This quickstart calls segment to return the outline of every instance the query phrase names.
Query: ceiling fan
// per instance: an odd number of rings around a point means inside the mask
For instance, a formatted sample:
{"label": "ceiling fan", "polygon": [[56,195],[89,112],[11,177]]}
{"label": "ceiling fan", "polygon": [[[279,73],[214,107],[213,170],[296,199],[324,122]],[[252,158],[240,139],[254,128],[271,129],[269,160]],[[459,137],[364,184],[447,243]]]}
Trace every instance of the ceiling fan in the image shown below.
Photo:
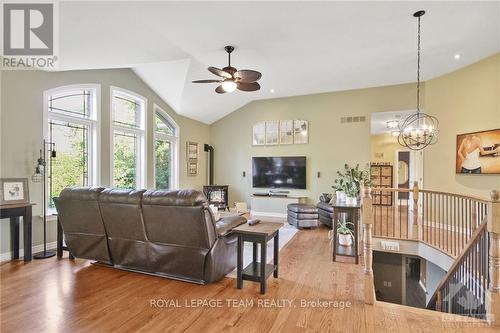
{"label": "ceiling fan", "polygon": [[234,91],[236,89],[249,92],[260,90],[260,85],[256,82],[263,76],[260,72],[252,70],[238,70],[231,66],[231,54],[234,50],[234,46],[225,46],[225,50],[228,54],[228,66],[221,69],[214,67],[208,67],[208,69],[211,73],[223,78],[218,80],[214,79],[191,81],[194,83],[221,83],[215,90],[217,93],[221,94]]}

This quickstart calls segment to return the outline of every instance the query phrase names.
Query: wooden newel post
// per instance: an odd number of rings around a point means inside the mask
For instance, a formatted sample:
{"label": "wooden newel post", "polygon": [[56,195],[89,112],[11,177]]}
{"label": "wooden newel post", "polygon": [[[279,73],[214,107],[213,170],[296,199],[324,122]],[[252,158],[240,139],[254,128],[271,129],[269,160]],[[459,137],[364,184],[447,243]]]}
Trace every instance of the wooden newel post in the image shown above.
{"label": "wooden newel post", "polygon": [[494,326],[500,326],[500,191],[496,190],[491,192],[491,200],[487,212],[487,230],[489,234],[489,271],[490,283],[486,292],[486,301],[487,319],[490,324]]}
{"label": "wooden newel post", "polygon": [[422,224],[419,224],[419,188],[417,180],[416,182],[415,180],[412,191],[413,193],[413,210],[412,229],[411,227],[412,233],[411,238],[414,239],[421,240],[422,238]]}
{"label": "wooden newel post", "polygon": [[372,221],[373,223],[372,214],[373,214],[372,207],[371,187],[363,185],[362,190],[362,212],[363,234],[363,246],[364,268],[364,296],[366,304],[374,304],[375,300],[375,295],[374,280],[372,266],[373,255],[372,252]]}

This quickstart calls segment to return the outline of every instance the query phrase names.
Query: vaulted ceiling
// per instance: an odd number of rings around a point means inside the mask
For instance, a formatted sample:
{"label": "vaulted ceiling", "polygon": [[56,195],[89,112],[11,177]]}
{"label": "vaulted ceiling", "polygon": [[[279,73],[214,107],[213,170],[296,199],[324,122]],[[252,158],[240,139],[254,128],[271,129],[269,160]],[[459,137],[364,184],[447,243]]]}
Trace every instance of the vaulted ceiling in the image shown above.
{"label": "vaulted ceiling", "polygon": [[[131,68],[162,98],[179,114],[207,123],[213,122],[254,100],[412,82],[416,75],[416,20],[411,16],[415,10],[424,9],[428,12],[422,19],[422,74],[424,80],[452,71],[500,51],[500,2],[255,2],[75,2],[60,2],[60,70],[111,68]],[[232,57],[232,64],[239,69],[255,69],[263,73],[260,91],[251,93],[238,91],[221,95],[214,93],[215,84],[192,84],[191,80],[216,78],[205,69],[209,66],[224,67],[228,61],[223,48],[228,43],[237,47]],[[460,54],[460,59],[454,59],[454,54]]]}

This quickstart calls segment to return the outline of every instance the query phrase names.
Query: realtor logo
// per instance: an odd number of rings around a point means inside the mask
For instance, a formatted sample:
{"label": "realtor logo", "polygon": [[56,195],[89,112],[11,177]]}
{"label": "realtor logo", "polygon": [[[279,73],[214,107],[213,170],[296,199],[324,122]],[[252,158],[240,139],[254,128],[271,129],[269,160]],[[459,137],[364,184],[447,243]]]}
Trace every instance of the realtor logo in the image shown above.
{"label": "realtor logo", "polygon": [[3,41],[3,54],[11,56],[20,55],[53,55],[54,51],[54,13],[53,4],[48,3],[44,4],[38,3],[23,4],[15,3],[4,4],[3,13],[4,30]]}
{"label": "realtor logo", "polygon": [[58,16],[58,10],[57,3],[47,0],[43,3],[40,2],[30,3],[13,2],[10,0],[0,6],[3,29],[2,40],[0,44],[2,48],[1,55],[0,69],[5,70],[32,70],[43,69],[58,70],[58,22],[55,21]]}

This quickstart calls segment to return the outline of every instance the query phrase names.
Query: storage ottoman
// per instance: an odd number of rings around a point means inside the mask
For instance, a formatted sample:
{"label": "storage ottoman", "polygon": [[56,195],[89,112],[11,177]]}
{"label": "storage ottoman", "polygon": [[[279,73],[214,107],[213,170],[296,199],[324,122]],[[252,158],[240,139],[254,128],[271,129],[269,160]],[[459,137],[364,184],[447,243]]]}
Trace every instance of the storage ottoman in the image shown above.
{"label": "storage ottoman", "polygon": [[307,204],[297,203],[293,203],[287,205],[288,214],[287,219],[289,224],[293,225],[298,228],[318,227],[318,210],[315,206]]}

